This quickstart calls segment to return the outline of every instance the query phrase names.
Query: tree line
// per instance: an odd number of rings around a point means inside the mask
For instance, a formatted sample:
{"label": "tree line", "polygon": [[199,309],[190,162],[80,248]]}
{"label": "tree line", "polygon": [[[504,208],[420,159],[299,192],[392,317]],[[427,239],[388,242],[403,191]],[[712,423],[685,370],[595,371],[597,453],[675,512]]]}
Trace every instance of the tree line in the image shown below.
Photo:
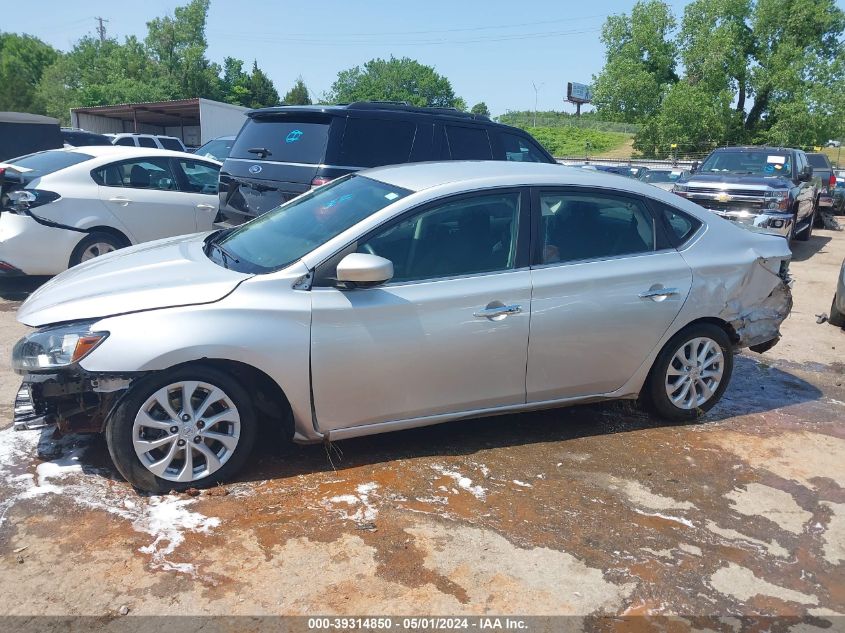
{"label": "tree line", "polygon": [[751,143],[798,146],[820,145],[831,138],[840,138],[845,130],[845,51],[842,43],[845,15],[833,0],[694,0],[685,7],[679,22],[667,4],[659,0],[639,0],[629,14],[609,16],[600,35],[606,49],[605,65],[593,82],[594,104],[601,119],[641,124],[633,147],[648,156],[702,152],[717,145]]}
{"label": "tree line", "polygon": [[[190,0],[186,5],[176,8],[172,14],[148,21],[146,37],[127,36],[122,43],[113,38],[83,37],[66,54],[30,35],[0,32],[0,111],[8,110],[46,114],[68,124],[70,108],[77,107],[201,97],[254,108],[281,104],[302,105],[312,104],[312,97],[301,76],[281,99],[272,81],[255,61],[247,68],[243,60],[227,56],[221,65],[208,60],[205,30],[210,0]],[[430,67],[409,58],[373,59],[364,64],[340,71],[329,91],[316,100],[322,103],[347,103],[360,100],[406,101],[415,105],[467,109],[466,102],[456,95],[449,80]],[[472,113],[490,115],[486,104],[480,103],[472,107]]]}

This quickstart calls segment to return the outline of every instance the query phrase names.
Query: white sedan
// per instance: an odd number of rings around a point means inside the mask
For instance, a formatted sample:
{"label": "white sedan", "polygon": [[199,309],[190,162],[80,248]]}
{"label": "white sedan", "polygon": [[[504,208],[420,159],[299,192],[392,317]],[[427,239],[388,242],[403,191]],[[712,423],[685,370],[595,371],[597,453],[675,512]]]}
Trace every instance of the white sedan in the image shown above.
{"label": "white sedan", "polygon": [[220,162],[187,153],[146,148],[101,146],[42,151],[0,163],[0,275],[54,275],[82,262],[129,245],[211,229],[218,207],[217,189]]}

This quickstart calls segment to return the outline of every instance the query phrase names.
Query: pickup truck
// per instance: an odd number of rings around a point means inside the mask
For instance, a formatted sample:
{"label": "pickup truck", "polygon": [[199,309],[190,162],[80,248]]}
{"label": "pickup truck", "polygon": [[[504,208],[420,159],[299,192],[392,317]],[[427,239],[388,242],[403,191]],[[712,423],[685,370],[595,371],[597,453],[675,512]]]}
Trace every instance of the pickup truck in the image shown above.
{"label": "pickup truck", "polygon": [[804,151],[790,148],[748,146],[719,148],[711,152],[694,172],[676,182],[673,192],[694,202],[727,219],[774,231],[790,240],[795,239],[804,241],[810,238],[819,202],[819,185],[813,178],[813,170]]}

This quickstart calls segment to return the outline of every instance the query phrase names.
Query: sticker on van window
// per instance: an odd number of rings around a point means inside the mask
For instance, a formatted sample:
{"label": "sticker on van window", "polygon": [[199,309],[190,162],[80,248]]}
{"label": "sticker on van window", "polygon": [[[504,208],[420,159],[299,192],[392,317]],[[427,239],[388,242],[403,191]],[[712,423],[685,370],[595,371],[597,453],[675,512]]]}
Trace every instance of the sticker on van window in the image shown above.
{"label": "sticker on van window", "polygon": [[786,160],[786,156],[770,155],[767,158],[767,163],[774,164],[778,164],[782,165]]}
{"label": "sticker on van window", "polygon": [[399,197],[398,194],[394,193],[395,192],[390,192],[384,196],[387,200],[391,200],[391,201]]}
{"label": "sticker on van window", "polygon": [[293,143],[299,141],[303,134],[302,130],[294,129],[288,133],[285,139],[285,143]]}

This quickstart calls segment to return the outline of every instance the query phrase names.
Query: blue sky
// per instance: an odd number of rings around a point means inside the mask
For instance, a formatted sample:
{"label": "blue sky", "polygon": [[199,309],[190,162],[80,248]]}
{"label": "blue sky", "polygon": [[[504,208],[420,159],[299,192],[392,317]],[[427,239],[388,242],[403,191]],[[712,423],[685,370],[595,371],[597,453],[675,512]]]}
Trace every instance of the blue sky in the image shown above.
{"label": "blue sky", "polygon": [[[220,64],[227,55],[243,59],[249,66],[255,58],[283,95],[301,74],[312,93],[318,95],[329,88],[339,71],[376,57],[407,56],[434,67],[450,79],[455,90],[469,105],[485,100],[493,114],[534,107],[536,83],[539,110],[575,109],[563,103],[567,81],[588,83],[603,64],[604,48],[599,40],[600,28],[607,15],[629,11],[632,3],[618,0],[592,0],[588,2],[541,0],[522,2],[512,0],[399,2],[395,0],[298,2],[262,0],[212,0],[207,27],[208,58]],[[2,30],[30,33],[65,51],[82,36],[95,33],[95,15],[108,19],[107,33],[120,39],[132,33],[143,39],[149,19],[169,13],[183,2],[168,0],[146,0],[142,2],[115,2],[111,0],[86,0],[83,4],[59,0],[30,1],[25,10],[4,12]],[[678,18],[686,2],[675,0],[670,2]]]}

